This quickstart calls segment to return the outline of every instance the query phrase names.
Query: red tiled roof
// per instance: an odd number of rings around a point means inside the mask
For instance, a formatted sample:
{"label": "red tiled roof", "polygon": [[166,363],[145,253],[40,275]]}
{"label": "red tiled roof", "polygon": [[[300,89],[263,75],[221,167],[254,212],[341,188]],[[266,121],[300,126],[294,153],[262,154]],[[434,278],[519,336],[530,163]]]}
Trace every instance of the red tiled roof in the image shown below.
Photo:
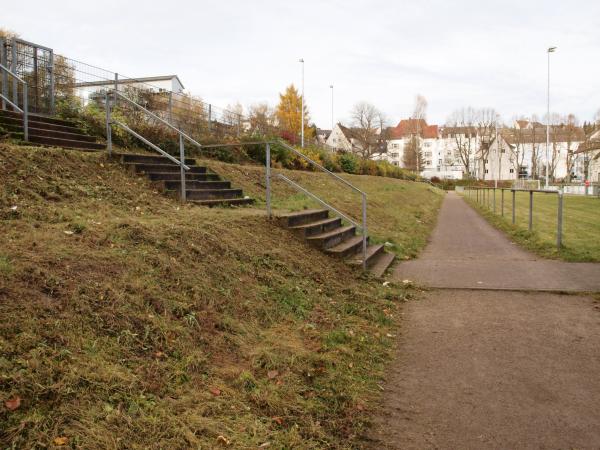
{"label": "red tiled roof", "polygon": [[402,119],[396,127],[391,129],[390,132],[392,138],[401,139],[419,133],[424,138],[438,138],[438,125],[428,125],[424,119]]}

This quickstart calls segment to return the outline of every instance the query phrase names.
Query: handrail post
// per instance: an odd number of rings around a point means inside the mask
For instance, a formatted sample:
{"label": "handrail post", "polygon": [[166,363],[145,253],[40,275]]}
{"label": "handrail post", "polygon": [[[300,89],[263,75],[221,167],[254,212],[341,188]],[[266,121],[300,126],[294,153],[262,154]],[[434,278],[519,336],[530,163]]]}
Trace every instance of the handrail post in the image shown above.
{"label": "handrail post", "polygon": [[106,123],[107,145],[107,151],[110,158],[112,155],[112,136],[111,113],[111,106],[109,93],[108,89],[105,94]]}
{"label": "handrail post", "polygon": [[562,246],[562,239],[563,217],[563,193],[559,189],[558,194],[558,200],[557,223],[557,247],[559,251]]}
{"label": "handrail post", "polygon": [[[0,64],[6,65],[5,58],[5,52],[6,52],[4,40],[0,35]],[[6,82],[7,77],[6,73],[2,70],[1,72],[2,82],[2,95],[7,96],[6,91],[7,85],[6,87],[7,80]],[[3,97],[1,101],[2,110],[6,110],[6,102]]]}
{"label": "handrail post", "polygon": [[[115,92],[118,92],[118,85],[119,77],[118,73],[115,73],[114,76],[114,86]],[[115,103],[116,101],[116,93],[115,95]]]}
{"label": "handrail post", "polygon": [[265,169],[266,179],[266,202],[267,214],[270,219],[272,217],[271,204],[271,160],[270,143],[267,142],[266,145]]}
{"label": "handrail post", "polygon": [[28,119],[28,86],[26,82],[24,82],[23,85],[23,116],[24,136],[24,140],[27,141],[29,140]]}
{"label": "handrail post", "polygon": [[516,191],[514,190],[512,190],[512,224],[515,225],[516,221],[516,208],[515,204],[516,198]]}
{"label": "handrail post", "polygon": [[186,184],[185,167],[184,169],[185,161],[185,148],[183,136],[182,134],[179,134],[180,159],[181,190],[181,194],[180,199],[182,203],[186,203]]}
{"label": "handrail post", "polygon": [[[17,45],[16,38],[13,38],[12,42],[11,53],[11,69],[14,74],[17,74]],[[18,106],[18,85],[16,77],[13,76],[13,103]]]}
{"label": "handrail post", "polygon": [[529,207],[529,221],[528,228],[530,232],[532,231],[533,219],[533,192],[534,191],[530,190]]}
{"label": "handrail post", "polygon": [[367,200],[366,193],[362,193],[362,251],[363,255],[362,262],[363,271],[367,269],[367,232],[368,234],[367,227]]}

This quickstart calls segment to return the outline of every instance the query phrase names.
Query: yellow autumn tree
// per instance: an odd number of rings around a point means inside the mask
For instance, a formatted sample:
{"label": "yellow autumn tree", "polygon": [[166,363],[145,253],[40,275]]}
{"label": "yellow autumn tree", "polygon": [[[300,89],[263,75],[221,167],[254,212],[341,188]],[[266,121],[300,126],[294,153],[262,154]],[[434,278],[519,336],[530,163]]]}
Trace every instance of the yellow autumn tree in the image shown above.
{"label": "yellow autumn tree", "polygon": [[[275,113],[279,126],[286,131],[295,136],[301,135],[301,117],[302,103],[300,94],[293,84],[286,88],[284,93],[280,95],[280,100]],[[304,130],[305,138],[313,138],[314,129],[309,125],[310,118],[307,106],[305,101],[304,108]]]}

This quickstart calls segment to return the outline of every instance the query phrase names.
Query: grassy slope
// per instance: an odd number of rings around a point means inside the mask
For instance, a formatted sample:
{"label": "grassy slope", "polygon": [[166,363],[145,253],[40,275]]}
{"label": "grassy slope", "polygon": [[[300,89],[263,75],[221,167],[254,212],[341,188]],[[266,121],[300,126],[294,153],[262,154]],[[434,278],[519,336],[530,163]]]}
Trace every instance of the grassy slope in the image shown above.
{"label": "grassy slope", "polygon": [[486,197],[486,206],[478,205],[471,200],[471,204],[478,208],[489,221],[507,233],[524,247],[545,257],[558,258],[570,261],[600,261],[600,202],[598,198],[575,196],[565,196],[563,204],[563,247],[559,253],[556,246],[557,226],[557,196],[548,194],[534,194],[533,232],[528,232],[529,194],[519,192],[516,196],[516,225],[512,226],[512,198],[510,192],[506,191],[504,218],[500,217],[501,193],[496,191],[496,198],[497,212],[493,215],[493,195],[490,195],[488,210]]}
{"label": "grassy slope", "polygon": [[[132,178],[101,155],[64,151],[15,148],[0,143],[0,425],[0,446],[19,448],[46,447],[64,436],[71,448],[212,448],[228,443],[231,448],[254,448],[269,441],[271,448],[349,448],[361,433],[379,394],[378,381],[392,348],[400,301],[412,294],[397,287],[384,287],[301,243],[265,220],[263,212],[255,209],[209,209],[179,205],[151,190],[143,178]],[[3,403],[19,396],[20,406],[12,412]],[[429,195],[434,210],[437,196]]]}
{"label": "grassy slope", "polygon": [[[343,174],[342,177],[367,193],[368,199],[368,224],[369,232],[374,242],[388,242],[394,245],[391,248],[401,257],[407,258],[416,256],[425,245],[430,232],[437,218],[437,212],[443,198],[443,192],[429,185],[382,177]],[[306,208],[321,208],[322,206],[277,178],[278,173],[283,174],[331,204],[331,205],[361,223],[361,196],[332,178],[320,173],[273,169],[273,207],[280,210],[300,210]],[[232,180],[235,186],[243,187],[246,194],[258,200],[258,207],[264,207],[265,195],[264,167],[234,165],[211,161],[204,161],[207,165],[228,179]]]}

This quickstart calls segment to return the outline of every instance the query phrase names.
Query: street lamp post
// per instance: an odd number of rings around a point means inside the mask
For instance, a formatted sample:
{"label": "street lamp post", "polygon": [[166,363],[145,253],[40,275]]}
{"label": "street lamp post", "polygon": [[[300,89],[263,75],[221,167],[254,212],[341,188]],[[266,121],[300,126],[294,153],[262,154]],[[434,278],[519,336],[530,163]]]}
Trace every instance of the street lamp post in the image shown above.
{"label": "street lamp post", "polygon": [[301,99],[301,147],[304,148],[304,60],[302,57],[299,61],[302,65],[302,78]]}
{"label": "street lamp post", "polygon": [[333,84],[330,85],[331,93],[331,129],[333,132],[334,124],[334,88]]}
{"label": "street lamp post", "polygon": [[548,189],[549,183],[549,157],[550,135],[550,53],[554,52],[557,47],[551,47],[547,49],[547,121],[547,126],[546,155],[546,170],[545,183],[546,189]]}

